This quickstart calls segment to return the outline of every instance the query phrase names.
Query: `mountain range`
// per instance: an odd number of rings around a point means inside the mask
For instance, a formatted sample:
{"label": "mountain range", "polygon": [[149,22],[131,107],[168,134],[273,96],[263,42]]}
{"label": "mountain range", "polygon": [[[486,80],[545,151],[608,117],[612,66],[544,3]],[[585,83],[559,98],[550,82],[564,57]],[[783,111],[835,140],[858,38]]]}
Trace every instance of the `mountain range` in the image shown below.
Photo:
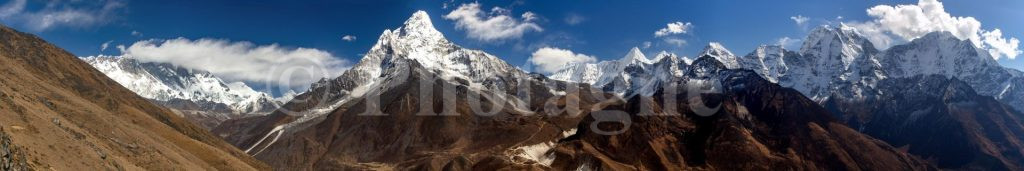
{"label": "mountain range", "polygon": [[242,82],[228,82],[206,71],[185,68],[166,63],[142,62],[130,56],[105,56],[101,55],[80,58],[123,86],[141,96],[171,109],[176,113],[208,129],[213,128],[221,122],[233,118],[255,115],[267,114],[289,100],[287,95],[282,98],[274,98],[267,93],[254,90]]}
{"label": "mountain range", "polygon": [[[1019,170],[1023,161],[1019,156],[1024,155],[1020,143],[1024,138],[1021,134],[1024,129],[1020,124],[1021,111],[1024,107],[1019,98],[1022,91],[1018,89],[1023,79],[1019,71],[1000,66],[987,52],[976,47],[969,40],[961,40],[946,32],[934,32],[913,40],[906,44],[894,46],[884,51],[877,50],[873,44],[858,33],[856,29],[842,25],[837,27],[823,26],[811,31],[799,51],[790,51],[779,46],[763,45],[742,58],[736,56],[719,43],[711,43],[699,55],[706,56],[721,62],[725,68],[751,70],[767,80],[798,91],[828,109],[834,116],[850,126],[867,134],[898,145],[945,168],[1001,170]],[[641,63],[643,70],[596,72],[578,69],[585,65],[599,65],[637,58],[634,51],[619,61],[607,61],[594,64],[568,64],[552,75],[552,79],[576,82],[591,83],[598,88],[629,87],[615,92],[624,92],[626,97],[637,95],[645,96],[656,87],[631,85],[658,85],[670,80],[649,73],[676,73],[680,71],[669,67],[650,67],[660,63]],[[624,73],[629,76],[597,77],[602,79],[588,80],[565,76],[574,75],[619,75]],[[939,142],[954,136],[954,142]],[[943,94],[934,94],[940,90],[948,90]],[[691,63],[690,68],[702,67]],[[625,84],[606,84],[610,82],[620,82]]]}
{"label": "mountain range", "polygon": [[1024,170],[1024,72],[1002,66],[985,50],[948,32],[933,32],[885,49],[879,49],[856,29],[846,25],[822,26],[812,29],[795,51],[778,45],[763,45],[740,57],[720,43],[712,42],[692,58],[662,51],[649,56],[635,46],[621,58],[607,61],[567,63],[551,74],[530,73],[484,51],[465,48],[446,38],[434,25],[426,11],[417,11],[398,28],[385,30],[359,62],[336,78],[321,78],[302,93],[288,92],[276,97],[243,82],[221,78],[210,72],[167,63],[151,62],[128,55],[77,57],[35,36],[0,26],[0,170],[539,170]]}
{"label": "mountain range", "polygon": [[[420,10],[396,30],[386,30],[360,62],[339,77],[312,83],[311,88],[269,115],[228,120],[213,131],[252,155],[276,168],[318,169],[333,168],[366,169],[560,169],[691,169],[930,170],[935,169],[934,158],[921,158],[847,126],[842,113],[823,107],[822,102],[844,96],[833,93],[863,92],[859,90],[838,91],[838,86],[874,90],[877,82],[889,78],[882,72],[860,72],[884,69],[864,58],[881,52],[851,47],[872,47],[869,41],[845,39],[856,35],[842,29],[823,27],[811,34],[834,42],[808,40],[802,53],[792,52],[776,46],[764,46],[744,57],[735,56],[719,43],[713,43],[694,60],[668,53],[659,53],[651,60],[635,47],[623,59],[594,63],[571,63],[549,76],[523,71],[483,51],[462,48],[449,41],[433,27],[428,15]],[[717,93],[695,92],[697,96],[679,96],[709,85],[718,85]],[[695,110],[694,105],[717,105],[719,110]],[[614,134],[602,134],[603,130],[623,130]]]}

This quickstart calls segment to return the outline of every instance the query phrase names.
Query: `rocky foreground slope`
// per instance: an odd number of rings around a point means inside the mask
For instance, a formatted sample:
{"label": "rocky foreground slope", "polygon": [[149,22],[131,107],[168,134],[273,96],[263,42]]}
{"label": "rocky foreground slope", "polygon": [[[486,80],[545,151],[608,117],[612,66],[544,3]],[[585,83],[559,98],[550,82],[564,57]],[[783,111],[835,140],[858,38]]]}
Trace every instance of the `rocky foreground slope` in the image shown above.
{"label": "rocky foreground slope", "polygon": [[0,124],[2,128],[4,150],[15,149],[16,155],[4,156],[2,165],[13,161],[33,170],[231,170],[265,170],[267,166],[199,127],[135,94],[71,54],[36,37],[0,25]]}

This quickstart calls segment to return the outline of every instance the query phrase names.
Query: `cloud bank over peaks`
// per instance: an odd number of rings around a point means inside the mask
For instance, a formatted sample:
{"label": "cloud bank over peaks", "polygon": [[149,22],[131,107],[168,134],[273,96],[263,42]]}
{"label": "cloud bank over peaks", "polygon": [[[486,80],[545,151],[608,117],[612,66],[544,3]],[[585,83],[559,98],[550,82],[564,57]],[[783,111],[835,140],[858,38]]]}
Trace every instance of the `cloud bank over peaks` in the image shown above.
{"label": "cloud bank over peaks", "polygon": [[157,62],[168,63],[186,68],[204,70],[224,79],[232,81],[242,81],[264,83],[271,86],[284,87],[295,90],[305,89],[308,85],[322,78],[330,78],[337,77],[350,67],[350,62],[322,50],[301,47],[295,48],[282,47],[276,44],[264,45],[258,45],[244,41],[234,41],[206,38],[194,40],[183,38],[177,38],[168,40],[159,40],[155,39],[139,41],[127,47],[119,46],[125,56],[132,57],[144,62]]}
{"label": "cloud bank over peaks", "polygon": [[943,4],[936,0],[921,0],[915,5],[880,5],[869,8],[865,11],[874,20],[863,22],[848,22],[842,24],[855,28],[878,47],[882,49],[920,37],[928,33],[939,31],[946,31],[951,33],[959,39],[969,40],[977,46],[989,52],[994,59],[1005,57],[1013,59],[1022,53],[1018,48],[1019,40],[1013,37],[1005,38],[999,29],[988,30],[982,29],[982,23],[973,17],[966,17],[954,16],[945,11]]}
{"label": "cloud bank over peaks", "polygon": [[589,63],[597,61],[595,57],[583,54],[579,54],[569,50],[550,47],[545,47],[539,49],[533,53],[529,60],[530,63],[536,66],[536,70],[542,73],[554,73],[564,65],[570,63]]}

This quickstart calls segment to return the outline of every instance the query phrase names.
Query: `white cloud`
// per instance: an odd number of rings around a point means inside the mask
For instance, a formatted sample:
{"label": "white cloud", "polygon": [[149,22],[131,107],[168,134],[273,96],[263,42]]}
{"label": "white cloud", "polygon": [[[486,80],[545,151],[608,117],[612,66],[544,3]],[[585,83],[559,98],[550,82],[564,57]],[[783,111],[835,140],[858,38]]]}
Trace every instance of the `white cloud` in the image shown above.
{"label": "white cloud", "polygon": [[342,37],[342,41],[343,40],[351,42],[356,40],[357,38],[356,36],[350,35],[345,35]]}
{"label": "white cloud", "polygon": [[191,40],[183,38],[166,40],[158,40],[154,39],[135,42],[127,48],[119,46],[123,54],[147,62],[164,62],[187,68],[205,70],[222,78],[234,81],[243,81],[264,83],[271,85],[296,89],[304,88],[313,82],[325,77],[330,78],[336,77],[349,67],[349,63],[325,51],[308,48],[290,48],[282,47],[276,44],[266,45],[256,45],[252,43],[243,41],[234,42],[220,39],[205,39]]}
{"label": "white cloud", "polygon": [[140,37],[144,36],[142,35],[144,34],[138,31],[133,30],[131,33],[132,36]]}
{"label": "white cloud", "polygon": [[982,39],[984,43],[989,49],[987,49],[990,54],[999,54],[1006,55],[1009,59],[1014,59],[1018,55],[1023,53],[1018,47],[1020,41],[1015,38],[1008,38],[1010,39],[1003,38],[1002,33],[1000,29],[995,29],[992,31],[986,31],[982,33]]}
{"label": "white cloud", "polygon": [[535,13],[527,11],[521,15],[521,17],[525,23],[526,22],[533,21],[537,19],[537,15]]}
{"label": "white cloud", "polygon": [[680,22],[676,21],[678,22],[674,22],[666,24],[666,28],[663,28],[658,30],[654,33],[655,37],[661,37],[676,34],[681,34],[689,32],[689,31],[693,26],[690,22],[682,23],[684,22]]}
{"label": "white cloud", "polygon": [[844,23],[857,29],[880,48],[887,48],[897,43],[906,42],[932,32],[941,31],[948,31],[958,38],[972,41],[978,47],[989,51],[993,58],[998,59],[1004,56],[1013,59],[1022,52],[1016,48],[1020,41],[1015,38],[1004,38],[997,29],[990,31],[981,29],[981,22],[972,17],[953,16],[945,11],[943,4],[936,0],[921,0],[915,5],[898,5],[894,6],[880,5],[867,9],[867,14],[874,19],[866,22],[858,22]]}
{"label": "white cloud", "polygon": [[568,63],[588,63],[596,61],[595,57],[582,54],[578,54],[573,52],[569,50],[549,47],[545,47],[539,49],[533,53],[529,60],[530,63],[537,66],[537,70],[544,73],[551,73],[555,72],[559,69],[564,65]]}
{"label": "white cloud", "polygon": [[101,44],[101,51],[105,51],[109,46],[111,42],[112,44],[112,41],[108,41]]}
{"label": "white cloud", "polygon": [[60,0],[50,1],[33,11],[25,10],[28,4],[27,0],[12,0],[0,7],[0,20],[8,24],[24,26],[30,30],[37,31],[44,31],[56,27],[64,26],[73,27],[88,27],[106,24],[112,21],[125,5],[119,0],[80,1],[76,0],[64,1]]}
{"label": "white cloud", "polygon": [[642,43],[642,48],[646,49],[651,47],[652,46],[652,42],[648,41],[646,41]]}
{"label": "white cloud", "polygon": [[12,0],[2,6],[0,6],[0,19],[4,19],[10,17],[19,13],[25,8],[26,4],[26,0]]}
{"label": "white cloud", "polygon": [[581,23],[585,21],[586,19],[586,18],[578,14],[573,13],[569,13],[565,19],[564,19],[567,24],[570,25],[576,25]]}
{"label": "white cloud", "polygon": [[809,18],[801,15],[796,15],[798,16],[794,16],[790,17],[790,19],[794,20],[798,26],[804,26],[809,20]]}
{"label": "white cloud", "polygon": [[456,28],[462,30],[466,30],[467,36],[471,38],[483,41],[494,41],[521,38],[525,33],[533,31],[539,32],[544,30],[540,26],[532,22],[537,16],[535,13],[527,12],[521,15],[522,20],[516,18],[509,15],[511,11],[498,7],[493,7],[490,14],[480,10],[480,3],[461,4],[459,7],[443,17],[446,19],[455,21]]}
{"label": "white cloud", "polygon": [[779,38],[776,42],[776,46],[777,45],[789,50],[794,50],[798,49],[802,40],[798,39],[794,39],[789,37],[781,37],[783,38]]}
{"label": "white cloud", "polygon": [[674,38],[668,37],[670,38],[665,38],[663,39],[666,43],[680,47],[685,46],[687,43],[687,41],[679,38]]}

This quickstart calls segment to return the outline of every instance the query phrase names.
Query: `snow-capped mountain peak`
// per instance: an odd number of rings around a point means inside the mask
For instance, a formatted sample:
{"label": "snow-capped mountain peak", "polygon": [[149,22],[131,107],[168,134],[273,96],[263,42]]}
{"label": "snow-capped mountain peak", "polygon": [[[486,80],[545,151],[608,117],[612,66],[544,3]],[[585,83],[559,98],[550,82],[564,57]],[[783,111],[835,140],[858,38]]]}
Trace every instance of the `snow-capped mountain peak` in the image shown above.
{"label": "snow-capped mountain peak", "polygon": [[[377,42],[358,63],[338,77],[319,81],[311,85],[310,92],[326,91],[328,101],[321,102],[317,108],[331,109],[333,105],[344,103],[346,99],[350,99],[362,96],[368,90],[373,90],[387,87],[387,80],[409,70],[409,66],[421,67],[425,70],[436,74],[442,79],[465,84],[476,89],[505,89],[515,86],[512,81],[518,78],[528,78],[528,73],[507,63],[497,57],[482,51],[463,48],[446,39],[441,32],[437,31],[433,26],[429,15],[423,11],[417,11],[400,27],[393,30],[386,30],[382,33]],[[314,113],[308,117],[319,117],[318,113]]]}
{"label": "snow-capped mountain peak", "polygon": [[777,45],[761,45],[754,51],[740,59],[740,64],[742,68],[754,70],[757,73],[766,79],[772,82],[777,82],[777,79],[785,74],[788,69],[785,59],[787,53],[792,54],[792,53]]}
{"label": "snow-capped mountain peak", "polygon": [[428,14],[423,11],[416,11],[402,26],[394,31],[388,30],[384,31],[377,42],[360,62],[353,67],[354,70],[366,72],[368,77],[380,76],[381,72],[389,67],[387,63],[398,62],[416,61],[425,68],[439,72],[443,76],[449,78],[459,78],[478,82],[482,82],[502,73],[517,72],[524,74],[526,73],[508,64],[496,57],[483,51],[466,49],[459,47],[448,40],[438,31],[434,28]]}
{"label": "snow-capped mountain peak", "polygon": [[717,42],[711,42],[696,56],[699,57],[708,56],[712,57],[720,62],[728,68],[732,69],[739,68],[740,66],[736,56],[730,51],[724,47],[721,43]]}
{"label": "snow-capped mountain peak", "polygon": [[408,19],[404,22],[403,26],[399,29],[398,34],[402,37],[408,37],[418,39],[434,40],[441,39],[445,39],[442,33],[435,29],[433,25],[429,15],[424,11],[417,11]]}
{"label": "snow-capped mountain peak", "polygon": [[675,57],[676,55],[672,53],[670,53],[666,51],[660,51],[660,52],[656,54],[654,59],[652,59],[653,64],[654,63],[658,62],[662,60],[666,57]]}
{"label": "snow-capped mountain peak", "polygon": [[638,47],[633,47],[620,61],[621,64],[648,64],[652,63],[643,53]]}
{"label": "snow-capped mountain peak", "polygon": [[842,69],[847,69],[859,58],[864,58],[869,55],[872,55],[878,52],[874,45],[869,41],[861,36],[858,31],[854,28],[843,25],[839,27],[827,26],[822,26],[815,29],[806,37],[800,51],[800,55],[808,56],[819,62],[819,64],[832,66],[832,64],[836,64],[841,65]]}

